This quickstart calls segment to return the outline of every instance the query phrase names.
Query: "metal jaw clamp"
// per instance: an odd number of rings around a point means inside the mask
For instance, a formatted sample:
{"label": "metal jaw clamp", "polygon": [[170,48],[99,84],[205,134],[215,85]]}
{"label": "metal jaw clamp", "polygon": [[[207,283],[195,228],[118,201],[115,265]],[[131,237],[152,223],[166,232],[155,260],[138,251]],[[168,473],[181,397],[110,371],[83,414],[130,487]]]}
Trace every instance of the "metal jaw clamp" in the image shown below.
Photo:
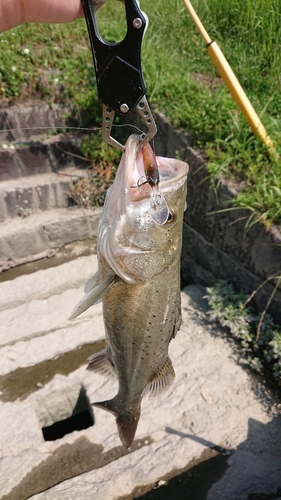
{"label": "metal jaw clamp", "polygon": [[96,12],[107,0],[81,0],[84,9],[95,67],[99,100],[103,103],[103,117],[102,122],[103,140],[124,152],[124,146],[112,137],[111,133],[115,112],[127,114],[135,109],[146,125],[148,130],[147,134],[143,137],[142,144],[149,142],[155,135],[157,131],[155,122],[145,96],[146,89],[141,69],[141,44],[146,25],[146,19],[139,7],[137,0],[120,0],[125,4],[127,24],[127,32],[123,40],[118,43],[108,43],[100,35],[97,23]]}

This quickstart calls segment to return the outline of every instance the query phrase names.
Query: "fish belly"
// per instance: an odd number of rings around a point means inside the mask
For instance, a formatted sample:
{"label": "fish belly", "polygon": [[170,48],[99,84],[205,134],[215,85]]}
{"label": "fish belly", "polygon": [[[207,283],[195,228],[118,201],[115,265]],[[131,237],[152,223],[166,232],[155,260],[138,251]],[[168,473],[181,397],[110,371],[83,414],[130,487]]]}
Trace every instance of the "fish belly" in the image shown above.
{"label": "fish belly", "polygon": [[[106,330],[106,340],[119,381],[119,393],[122,397],[123,404],[133,405],[140,401],[142,395],[146,388],[150,386],[152,382],[167,360],[169,342],[176,334],[179,328],[181,319],[180,288],[180,279],[179,266],[176,261],[169,269],[156,276],[147,283],[130,285],[120,280],[112,286],[103,299],[103,311]],[[158,388],[151,389],[152,394],[159,392],[165,388],[163,379],[162,385],[158,380]]]}

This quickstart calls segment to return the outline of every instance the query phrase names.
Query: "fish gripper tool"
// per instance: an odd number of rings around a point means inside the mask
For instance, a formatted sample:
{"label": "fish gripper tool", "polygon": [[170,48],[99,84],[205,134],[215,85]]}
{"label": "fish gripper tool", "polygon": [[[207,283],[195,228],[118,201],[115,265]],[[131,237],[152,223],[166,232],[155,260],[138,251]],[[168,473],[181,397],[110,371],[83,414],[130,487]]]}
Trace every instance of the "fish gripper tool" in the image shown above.
{"label": "fish gripper tool", "polygon": [[112,137],[111,133],[115,112],[124,115],[136,110],[146,125],[148,132],[142,139],[142,144],[149,142],[156,134],[157,128],[145,95],[146,89],[141,68],[141,46],[143,37],[147,24],[147,17],[140,9],[137,0],[120,0],[125,6],[127,25],[127,32],[122,41],[115,43],[105,41],[99,33],[96,12],[108,0],[82,0],[83,7],[87,24],[95,68],[98,96],[103,105],[102,132],[103,140],[124,152],[124,146]]}

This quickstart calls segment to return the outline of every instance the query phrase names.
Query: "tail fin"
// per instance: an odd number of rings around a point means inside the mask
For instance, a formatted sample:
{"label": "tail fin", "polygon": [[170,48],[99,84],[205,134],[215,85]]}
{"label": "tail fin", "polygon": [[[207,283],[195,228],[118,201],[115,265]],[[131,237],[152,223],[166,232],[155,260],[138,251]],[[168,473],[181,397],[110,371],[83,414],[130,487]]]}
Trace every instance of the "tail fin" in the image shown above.
{"label": "tail fin", "polygon": [[136,431],[138,423],[140,416],[140,406],[136,410],[131,412],[127,411],[119,410],[117,396],[111,400],[95,403],[91,404],[94,406],[103,409],[112,413],[116,418],[117,427],[120,439],[125,447],[128,448],[130,447],[133,441]]}
{"label": "tail fin", "polygon": [[133,441],[135,435],[139,420],[140,416],[140,409],[134,414],[124,413],[119,415],[116,419],[117,427],[120,439],[125,447],[128,448],[130,447]]}

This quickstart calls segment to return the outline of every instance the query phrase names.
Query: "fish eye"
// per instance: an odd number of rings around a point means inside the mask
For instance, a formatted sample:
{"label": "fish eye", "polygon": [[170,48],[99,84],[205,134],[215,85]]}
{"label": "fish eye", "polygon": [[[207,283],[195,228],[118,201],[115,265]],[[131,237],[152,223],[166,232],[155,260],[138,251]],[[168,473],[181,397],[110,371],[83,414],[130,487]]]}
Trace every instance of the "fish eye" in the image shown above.
{"label": "fish eye", "polygon": [[175,212],[173,210],[169,209],[169,213],[166,223],[172,223],[175,219]]}

